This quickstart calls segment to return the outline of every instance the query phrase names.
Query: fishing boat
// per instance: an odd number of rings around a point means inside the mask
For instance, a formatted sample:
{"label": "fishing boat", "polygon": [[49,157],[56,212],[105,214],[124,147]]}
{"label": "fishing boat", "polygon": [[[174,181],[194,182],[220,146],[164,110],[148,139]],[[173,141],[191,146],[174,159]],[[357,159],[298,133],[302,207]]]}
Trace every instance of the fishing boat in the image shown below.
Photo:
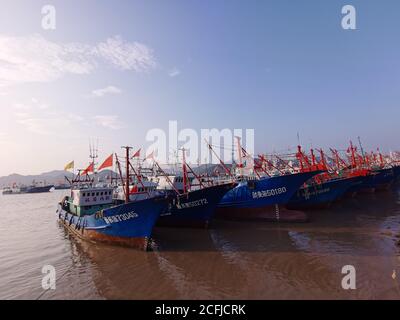
{"label": "fishing boat", "polygon": [[241,181],[237,187],[227,193],[222,199],[218,206],[217,216],[232,219],[244,219],[274,221],[304,221],[308,218],[301,212],[297,213],[288,211],[285,206],[289,201],[295,192],[308,180],[317,174],[321,173],[321,171],[297,173],[271,177],[264,177],[254,180]]}
{"label": "fishing boat", "polygon": [[[147,177],[141,177],[139,181],[137,178],[131,179],[129,187],[129,201],[133,202],[136,201],[152,198],[152,197],[166,195],[157,189],[158,184],[153,181],[148,180]],[[125,199],[125,189],[123,185],[118,185],[114,190],[113,195],[115,199]]]}
{"label": "fishing boat", "polygon": [[7,187],[3,188],[2,194],[5,195],[20,194],[21,192],[20,188],[18,187],[14,184],[13,186],[9,187]]}
{"label": "fishing boat", "polygon": [[28,186],[23,185],[18,187],[15,183],[12,187],[6,187],[4,188],[2,193],[5,195],[21,194],[42,193],[46,193],[51,191],[54,187],[54,185],[48,185],[44,183],[37,183],[33,181],[32,185]]}
{"label": "fishing boat", "polygon": [[[238,172],[235,177],[240,181],[239,185],[227,193],[218,205],[217,216],[230,219],[246,219],[254,220],[300,222],[307,220],[307,216],[302,211],[290,211],[285,206],[297,190],[307,181],[314,176],[324,171],[319,170],[311,170],[307,172],[295,172],[283,171],[269,161],[263,156],[259,156],[258,161],[260,164],[254,166],[254,175],[243,174],[243,164],[241,159],[245,157],[249,159],[249,155],[245,149],[241,147],[239,139],[238,142],[239,157]],[[273,167],[277,172],[274,176],[262,167],[262,162],[266,162]],[[283,159],[278,158],[283,163]],[[291,167],[292,171],[295,168]],[[231,173],[226,169],[229,174]]]}
{"label": "fishing boat", "polygon": [[46,193],[51,191],[54,187],[54,185],[34,185],[36,184],[26,187],[21,187],[21,193]]}
{"label": "fishing boat", "polygon": [[394,183],[395,179],[395,175],[393,169],[394,168],[381,168],[383,169],[378,169],[373,171],[374,175],[373,176],[373,182],[375,186],[375,191],[382,191],[389,190],[392,184]]}
{"label": "fishing boat", "polygon": [[367,153],[362,150],[361,156],[357,151],[357,147],[354,146],[350,140],[350,146],[347,151],[350,163],[344,170],[347,171],[346,175],[355,176],[363,176],[362,182],[349,188],[348,193],[353,195],[357,193],[373,193],[377,191],[381,191],[388,190],[394,182],[396,178],[393,168],[385,162],[383,156],[378,149],[378,154],[372,153]]}
{"label": "fishing boat", "polygon": [[392,167],[395,180],[395,181],[399,181],[400,179],[400,165],[393,165]]}
{"label": "fishing boat", "polygon": [[289,209],[320,209],[327,208],[344,195],[351,187],[360,185],[362,182],[362,178],[358,177],[354,177],[350,178],[332,179],[320,183],[314,182],[300,188],[291,198],[286,206]]}
{"label": "fishing boat", "polygon": [[[147,249],[153,228],[161,212],[168,205],[168,200],[163,196],[154,196],[150,198],[131,202],[129,196],[129,179],[130,175],[129,168],[129,147],[125,147],[126,153],[125,201],[113,197],[114,186],[100,186],[94,185],[94,179],[89,177],[87,168],[84,172],[87,173],[83,179],[81,172],[72,181],[71,195],[67,196],[59,203],[57,211],[59,221],[70,231],[74,234],[86,240],[110,243],[125,246],[134,247],[145,250]],[[94,171],[94,162],[88,167]]]}
{"label": "fishing boat", "polygon": [[319,149],[320,154],[318,161],[313,149],[310,150],[310,159],[302,150],[300,145],[298,148],[297,156],[300,165],[301,171],[309,171],[319,169],[325,172],[315,176],[302,186],[292,197],[286,206],[289,209],[320,209],[329,207],[334,202],[338,200],[352,187],[360,185],[362,183],[363,179],[359,177],[340,177],[331,165],[329,165],[323,150]]}
{"label": "fishing boat", "polygon": [[196,174],[185,159],[185,150],[182,150],[183,154],[182,170],[182,174],[167,174],[155,160],[154,162],[158,169],[158,174],[151,179],[158,184],[157,190],[162,191],[170,200],[169,206],[165,208],[157,222],[157,226],[180,227],[188,227],[207,228],[211,222],[218,204],[227,192],[236,186],[236,183],[232,181],[222,181],[219,183],[209,180],[206,181]]}
{"label": "fishing boat", "polygon": [[[157,222],[157,225],[161,226],[184,227],[208,227],[215,213],[217,206],[225,194],[235,186],[234,182],[210,186],[205,186],[196,190],[189,188],[185,190],[166,189],[163,190],[170,196],[174,198],[165,211],[161,213],[160,218]],[[171,177],[173,181],[183,179],[183,177],[175,176],[176,177]]]}
{"label": "fishing boat", "polygon": [[67,190],[71,188],[72,187],[68,184],[57,184],[59,185],[55,185],[54,188],[56,190]]}

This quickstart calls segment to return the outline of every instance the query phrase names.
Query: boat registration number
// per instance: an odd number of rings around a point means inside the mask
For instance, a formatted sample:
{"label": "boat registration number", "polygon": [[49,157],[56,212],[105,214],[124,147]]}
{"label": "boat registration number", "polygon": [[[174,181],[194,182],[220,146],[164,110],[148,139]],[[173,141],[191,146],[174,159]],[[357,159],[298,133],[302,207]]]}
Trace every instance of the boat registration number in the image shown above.
{"label": "boat registration number", "polygon": [[138,214],[134,212],[127,212],[129,213],[120,214],[103,218],[106,223],[109,224],[117,223],[125,221],[139,217],[138,216]]}
{"label": "boat registration number", "polygon": [[286,187],[282,187],[280,188],[272,189],[260,191],[256,191],[252,192],[252,196],[254,199],[263,198],[279,195],[287,192],[287,191]]}

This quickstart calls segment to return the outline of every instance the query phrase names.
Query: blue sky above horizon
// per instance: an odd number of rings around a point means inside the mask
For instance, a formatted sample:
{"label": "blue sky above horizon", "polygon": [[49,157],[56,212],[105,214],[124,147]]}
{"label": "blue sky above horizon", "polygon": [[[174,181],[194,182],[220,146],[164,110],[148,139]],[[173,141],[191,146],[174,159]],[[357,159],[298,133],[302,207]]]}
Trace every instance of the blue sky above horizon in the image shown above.
{"label": "blue sky above horizon", "polygon": [[[310,1],[171,1],[14,1],[2,1],[0,13],[0,138],[0,176],[16,172],[24,174],[42,172],[60,168],[73,158],[83,167],[87,162],[89,138],[99,138],[100,156],[105,157],[126,143],[138,148],[146,145],[146,132],[153,128],[168,129],[168,120],[177,120],[180,128],[232,128],[255,129],[255,152],[283,150],[296,145],[298,131],[304,146],[345,147],[350,139],[356,140],[360,135],[367,150],[379,147],[386,151],[399,149],[400,53],[399,33],[400,27],[400,3],[395,1]],[[46,4],[54,5],[57,11],[57,28],[53,32],[41,29],[41,7]],[[341,25],[341,7],[347,4],[354,5],[357,11],[357,30],[342,30]]]}

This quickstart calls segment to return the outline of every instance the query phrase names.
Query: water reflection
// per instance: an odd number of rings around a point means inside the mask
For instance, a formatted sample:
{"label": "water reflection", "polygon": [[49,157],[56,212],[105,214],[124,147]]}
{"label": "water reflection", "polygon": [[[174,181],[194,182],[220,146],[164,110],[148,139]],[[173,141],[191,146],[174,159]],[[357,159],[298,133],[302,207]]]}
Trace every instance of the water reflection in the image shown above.
{"label": "water reflection", "polygon": [[[299,224],[230,221],[216,220],[209,230],[191,229],[158,228],[154,229],[154,252],[143,252],[132,249],[88,242],[71,236],[63,227],[56,223],[55,204],[63,195],[58,192],[46,196],[28,196],[1,198],[3,222],[0,226],[0,286],[1,298],[82,299],[301,299],[363,299],[380,298],[400,299],[398,279],[392,277],[394,271],[400,276],[400,257],[398,244],[400,231],[400,194],[396,191],[343,200],[328,210],[309,211],[310,222]],[[57,272],[57,290],[44,292],[41,287],[41,267],[45,264],[55,265]],[[342,267],[349,264],[355,266],[357,271],[357,291],[346,291],[341,288]],[[29,202],[31,210],[25,210]]]}

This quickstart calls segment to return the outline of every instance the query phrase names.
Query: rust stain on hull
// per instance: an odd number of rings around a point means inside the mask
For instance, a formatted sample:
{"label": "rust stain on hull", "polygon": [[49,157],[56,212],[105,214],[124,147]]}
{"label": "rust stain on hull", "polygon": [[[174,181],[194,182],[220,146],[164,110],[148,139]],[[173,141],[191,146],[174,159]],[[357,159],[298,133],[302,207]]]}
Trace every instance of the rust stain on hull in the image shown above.
{"label": "rust stain on hull", "polygon": [[94,230],[87,230],[83,228],[77,230],[74,224],[70,224],[63,219],[59,219],[60,223],[64,225],[70,232],[82,239],[95,242],[99,242],[116,245],[127,247],[135,248],[146,251],[148,250],[149,239],[147,237],[139,238],[140,237],[135,238],[131,238],[111,236],[100,233]]}

